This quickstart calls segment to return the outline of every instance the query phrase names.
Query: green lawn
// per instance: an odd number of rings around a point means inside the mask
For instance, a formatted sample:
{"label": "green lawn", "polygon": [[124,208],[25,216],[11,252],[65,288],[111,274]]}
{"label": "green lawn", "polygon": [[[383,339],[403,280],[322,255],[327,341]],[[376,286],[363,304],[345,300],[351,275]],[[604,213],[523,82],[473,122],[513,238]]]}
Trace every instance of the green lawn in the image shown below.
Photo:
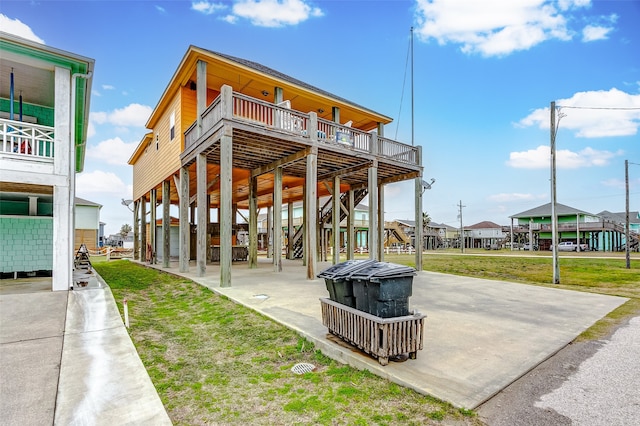
{"label": "green lawn", "polygon": [[[290,330],[193,282],[125,261],[98,262],[93,265],[110,287],[122,313],[122,299],[128,299],[131,338],[174,424],[249,424],[280,425],[299,424],[408,425],[441,424],[441,420],[462,425],[479,425],[479,421],[471,411],[459,410],[448,404],[399,386],[365,371],[359,371],[331,360],[314,349],[312,344]],[[300,362],[308,362],[317,366],[317,371],[300,375],[291,372],[291,367]]]}

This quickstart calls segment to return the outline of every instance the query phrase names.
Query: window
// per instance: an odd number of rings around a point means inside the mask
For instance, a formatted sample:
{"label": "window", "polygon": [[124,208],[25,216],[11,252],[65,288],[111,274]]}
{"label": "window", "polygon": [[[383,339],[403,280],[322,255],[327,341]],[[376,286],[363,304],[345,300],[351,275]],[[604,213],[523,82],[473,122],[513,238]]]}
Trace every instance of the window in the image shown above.
{"label": "window", "polygon": [[170,117],[170,139],[172,142],[175,136],[175,113],[172,113]]}

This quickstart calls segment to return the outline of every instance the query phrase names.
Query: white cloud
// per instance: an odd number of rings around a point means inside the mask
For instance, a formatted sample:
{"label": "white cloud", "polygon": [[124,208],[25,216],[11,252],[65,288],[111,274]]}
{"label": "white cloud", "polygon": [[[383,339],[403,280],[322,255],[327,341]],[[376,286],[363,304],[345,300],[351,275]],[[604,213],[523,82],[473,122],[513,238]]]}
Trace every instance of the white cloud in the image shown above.
{"label": "white cloud", "polygon": [[582,42],[589,42],[599,40],[607,39],[609,34],[614,28],[592,25],[588,25],[583,29],[582,34]]}
{"label": "white cloud", "polygon": [[45,44],[44,40],[37,36],[32,30],[29,26],[17,19],[12,19],[3,14],[0,14],[0,28],[5,32],[42,44]]}
{"label": "white cloud", "polygon": [[76,185],[77,187],[77,192],[80,197],[89,199],[92,195],[97,193],[114,195],[129,198],[131,193],[131,189],[130,185],[126,185],[114,172],[106,172],[99,170],[91,172],[84,172],[77,175]]}
{"label": "white cloud", "polygon": [[[564,106],[560,112],[565,116],[560,119],[559,128],[574,130],[577,137],[593,138],[617,136],[631,136],[637,134],[640,123],[640,94],[633,95],[613,88],[608,91],[598,91],[578,92],[570,98],[556,101],[556,106]],[[549,129],[550,117],[549,107],[545,108],[537,109],[517,123],[516,126],[527,127],[537,124],[542,129]],[[603,108],[601,109],[588,109],[590,108]]]}
{"label": "white cloud", "polygon": [[[617,178],[611,178],[600,182],[604,186],[622,190],[625,190],[626,184],[624,180]],[[640,177],[635,179],[629,179],[629,186],[631,190],[636,187],[640,187]]]}
{"label": "white cloud", "polygon": [[144,127],[152,112],[152,108],[148,106],[134,103],[122,108],[113,110],[112,112],[94,112],[90,113],[90,121],[97,124],[109,124],[120,127]]}
{"label": "white cloud", "polygon": [[116,88],[112,85],[103,84],[102,86],[103,90],[113,90]]}
{"label": "white cloud", "polygon": [[94,146],[92,145],[87,148],[86,154],[87,158],[93,158],[101,160],[108,164],[126,166],[128,161],[137,145],[137,142],[126,143],[118,137],[112,139],[108,139],[101,142]]}
{"label": "white cloud", "polygon": [[544,194],[540,195],[536,195],[527,193],[501,193],[488,196],[489,201],[502,203],[507,202],[530,201],[535,200],[542,199],[546,197]]}
{"label": "white cloud", "polygon": [[[323,16],[322,10],[316,7],[310,6],[307,0],[235,0],[232,9],[232,13],[220,18],[229,23],[234,24],[241,18],[248,19],[254,26],[269,27],[280,27],[290,25],[296,25],[307,20],[311,17],[318,17]],[[221,3],[212,3],[208,1],[200,1],[196,2],[192,2],[192,9],[201,13],[208,15],[214,14],[220,11],[227,9],[227,6]]]}
{"label": "white cloud", "polygon": [[218,11],[223,10],[227,8],[227,6],[221,3],[212,3],[208,1],[199,1],[197,2],[192,2],[191,9],[206,15],[210,15],[215,13]]}
{"label": "white cloud", "polygon": [[238,0],[233,7],[233,13],[240,17],[248,19],[256,26],[271,27],[279,27],[287,25],[295,25],[312,17],[320,17],[324,13],[318,8],[312,7],[303,0]]}
{"label": "white cloud", "polygon": [[463,53],[478,53],[484,56],[504,56],[516,51],[526,50],[549,39],[570,40],[573,36],[573,32],[568,26],[573,10],[589,6],[591,0],[565,0],[558,2],[546,0],[512,0],[508,1],[498,0],[477,1],[463,0],[417,0],[416,17],[417,24],[416,33],[421,40],[436,39],[441,46],[448,43],[459,44]]}
{"label": "white cloud", "polygon": [[109,116],[109,122],[115,125],[122,126],[137,126],[144,127],[150,116],[152,111],[151,107],[144,105],[133,103],[121,109],[114,110]]}
{"label": "white cloud", "polygon": [[[612,159],[623,154],[622,151],[613,152],[596,150],[588,147],[580,151],[574,152],[566,149],[556,150],[556,167],[559,169],[574,169],[588,167],[599,167],[608,165]],[[511,152],[506,163],[509,167],[524,169],[545,169],[550,167],[550,146],[542,145],[535,149],[519,152]]]}
{"label": "white cloud", "polygon": [[238,19],[238,17],[233,15],[228,15],[224,17],[223,16],[222,20],[230,24],[234,24],[237,23]]}

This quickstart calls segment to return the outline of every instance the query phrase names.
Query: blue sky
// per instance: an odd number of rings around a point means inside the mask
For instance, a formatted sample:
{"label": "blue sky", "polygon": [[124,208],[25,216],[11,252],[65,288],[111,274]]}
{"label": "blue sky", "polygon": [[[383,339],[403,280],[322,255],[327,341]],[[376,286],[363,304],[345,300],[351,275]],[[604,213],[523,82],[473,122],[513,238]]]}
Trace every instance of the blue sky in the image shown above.
{"label": "blue sky", "polygon": [[[145,132],[145,122],[190,44],[255,61],[394,118],[384,135],[411,144],[411,96],[407,62],[411,27],[414,26],[414,114],[415,144],[423,147],[424,178],[437,180],[424,197],[423,208],[435,222],[458,226],[458,203],[462,200],[464,226],[486,220],[509,225],[509,216],[550,201],[549,136],[549,102],[564,106],[557,136],[558,161],[557,184],[558,202],[596,214],[603,210],[625,211],[624,160],[640,164],[640,2],[628,0],[610,1],[570,0],[509,0],[315,1],[301,0],[167,1],[3,1],[0,5],[0,29],[96,59],[85,171],[77,179],[78,196],[103,204],[101,215],[108,234],[118,232],[122,224],[132,222],[131,214],[119,201],[131,197],[132,172],[126,162]],[[413,219],[413,181],[385,187],[385,220]],[[640,210],[640,165],[630,164],[631,210]]]}

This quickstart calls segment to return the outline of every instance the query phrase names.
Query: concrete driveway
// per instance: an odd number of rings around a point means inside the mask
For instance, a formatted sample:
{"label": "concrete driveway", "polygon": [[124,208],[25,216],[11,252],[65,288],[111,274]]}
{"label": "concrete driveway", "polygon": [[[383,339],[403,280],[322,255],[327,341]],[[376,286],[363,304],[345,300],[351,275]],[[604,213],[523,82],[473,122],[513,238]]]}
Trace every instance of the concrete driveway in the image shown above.
{"label": "concrete driveway", "polygon": [[[361,369],[366,369],[397,383],[450,402],[457,407],[475,408],[562,348],[594,323],[627,300],[623,298],[506,282],[447,275],[422,271],[414,278],[410,309],[426,314],[424,350],[420,351],[416,360],[382,366],[374,359],[331,337],[322,323],[319,298],[329,296],[323,279],[305,280],[305,270],[300,261],[283,261],[283,272],[276,273],[267,259],[261,259],[258,269],[249,269],[246,264],[234,264],[231,288],[219,288],[219,267],[208,264],[206,277],[198,277],[193,273],[178,274],[176,264],[169,268],[157,268],[179,275],[185,276],[267,316],[301,333],[328,356]],[[331,263],[319,263],[318,272],[328,267]]]}

